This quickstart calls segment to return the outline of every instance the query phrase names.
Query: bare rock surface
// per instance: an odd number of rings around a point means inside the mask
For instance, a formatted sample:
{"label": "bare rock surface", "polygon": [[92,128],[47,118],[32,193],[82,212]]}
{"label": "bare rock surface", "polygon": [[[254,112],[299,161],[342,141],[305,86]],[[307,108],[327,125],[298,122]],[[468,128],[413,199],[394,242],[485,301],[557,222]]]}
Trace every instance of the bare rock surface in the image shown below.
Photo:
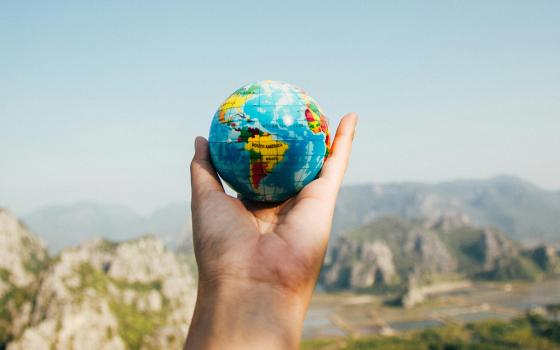
{"label": "bare rock surface", "polygon": [[171,252],[165,249],[161,241],[153,237],[145,237],[121,243],[114,243],[98,239],[92,240],[74,248],[65,249],[52,262],[42,281],[35,300],[35,306],[31,314],[31,323],[19,337],[7,345],[8,350],[27,349],[147,349],[180,348],[184,340],[193,310],[195,295],[195,285],[189,268]]}
{"label": "bare rock surface", "polygon": [[377,284],[388,284],[392,282],[396,275],[396,269],[393,260],[393,255],[386,243],[380,240],[368,243],[362,243],[346,239],[340,239],[334,247],[332,252],[333,260],[333,264],[326,269],[325,282],[327,286],[357,289],[361,289],[375,286]]}
{"label": "bare rock surface", "polygon": [[33,236],[21,222],[7,210],[0,208],[0,348],[11,339],[18,337],[29,323],[32,311],[34,298],[36,294],[43,269],[47,262],[48,258],[46,250],[42,242]]}
{"label": "bare rock surface", "polygon": [[[403,304],[414,305],[421,301],[426,287],[459,280],[481,279],[488,280],[533,280],[544,274],[558,273],[558,253],[553,247],[547,246],[538,247],[531,251],[523,251],[518,243],[508,238],[506,234],[497,229],[476,226],[464,215],[449,214],[451,216],[412,220],[391,216],[380,218],[342,236],[331,242],[321,277],[321,284],[328,289],[349,289],[362,290],[374,288],[378,293],[390,290],[404,290]],[[429,201],[437,201],[435,197]]]}

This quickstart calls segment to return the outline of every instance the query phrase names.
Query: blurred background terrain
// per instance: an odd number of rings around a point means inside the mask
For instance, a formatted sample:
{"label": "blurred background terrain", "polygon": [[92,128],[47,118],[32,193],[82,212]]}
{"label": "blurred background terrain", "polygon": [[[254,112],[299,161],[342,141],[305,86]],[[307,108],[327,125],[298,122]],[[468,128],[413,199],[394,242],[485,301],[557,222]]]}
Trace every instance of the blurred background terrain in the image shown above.
{"label": "blurred background terrain", "polygon": [[[526,181],[510,176],[500,176],[487,180],[453,181],[436,184],[402,183],[349,185],[342,188],[336,210],[331,240],[319,283],[303,329],[304,346],[310,348],[341,348],[359,346],[360,341],[368,346],[416,346],[419,337],[437,336],[424,344],[442,344],[449,342],[473,343],[486,328],[509,327],[520,333],[517,341],[520,348],[541,342],[552,348],[558,345],[558,327],[557,319],[560,305],[560,254],[559,243],[560,193],[541,189]],[[26,215],[22,221],[4,208],[0,213],[0,292],[2,303],[0,327],[3,344],[11,349],[79,347],[85,339],[95,339],[95,348],[143,348],[180,347],[189,323],[196,291],[196,272],[187,204],[170,204],[145,217],[125,207],[90,202],[41,208]],[[550,333],[531,333],[539,327],[545,327]],[[487,335],[500,344],[507,340]],[[70,238],[65,233],[69,230],[74,233]]]}
{"label": "blurred background terrain", "polygon": [[244,83],[266,79],[284,80],[305,88],[322,106],[334,130],[341,115],[352,110],[361,115],[352,158],[338,201],[328,252],[303,331],[303,349],[560,349],[560,161],[560,117],[560,2],[542,0],[533,2],[485,1],[325,1],[258,3],[248,1],[199,3],[171,1],[166,3],[33,1],[0,3],[0,338],[0,349],[145,349],[182,348],[197,292],[189,207],[188,169],[195,135],[207,135],[212,114],[225,97]]}

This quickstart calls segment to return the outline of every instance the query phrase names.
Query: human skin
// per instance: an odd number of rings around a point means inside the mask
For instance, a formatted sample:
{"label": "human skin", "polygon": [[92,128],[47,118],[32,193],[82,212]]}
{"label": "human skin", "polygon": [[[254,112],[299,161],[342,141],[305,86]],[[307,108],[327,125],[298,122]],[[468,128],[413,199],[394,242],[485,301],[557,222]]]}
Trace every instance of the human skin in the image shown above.
{"label": "human skin", "polygon": [[306,186],[296,196],[281,203],[269,204],[244,201],[227,195],[211,163],[207,139],[198,136],[195,141],[195,155],[191,163],[192,213],[194,249],[199,272],[197,301],[184,349],[236,349],[282,350],[299,348],[304,317],[315,286],[328,244],[336,198],[349,160],[357,119],[356,113],[349,113],[342,119],[337,129],[330,155],[326,160],[319,177]]}

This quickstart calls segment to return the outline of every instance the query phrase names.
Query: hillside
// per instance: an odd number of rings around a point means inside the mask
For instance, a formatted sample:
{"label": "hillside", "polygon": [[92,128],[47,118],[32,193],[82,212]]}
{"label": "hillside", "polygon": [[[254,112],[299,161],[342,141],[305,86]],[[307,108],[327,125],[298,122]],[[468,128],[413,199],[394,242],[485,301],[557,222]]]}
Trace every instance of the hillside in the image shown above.
{"label": "hillside", "polygon": [[[341,189],[333,222],[333,238],[347,231],[355,229],[381,216],[394,215],[408,219],[467,216],[477,225],[500,228],[514,239],[526,243],[560,243],[560,193],[543,190],[523,180],[506,176],[501,176],[487,180],[465,180],[444,182],[439,184],[405,183],[371,184],[345,186]],[[130,239],[148,233],[153,234],[163,240],[168,247],[175,248],[183,244],[190,231],[190,211],[186,203],[173,203],[158,209],[148,215],[141,215],[123,206],[108,204],[83,202],[66,205],[54,205],[38,209],[22,217],[26,225],[39,234],[51,252],[57,252],[63,248],[73,246],[91,238],[100,237],[116,241]]]}
{"label": "hillside", "polygon": [[116,243],[100,239],[89,240],[76,247],[63,249],[57,256],[49,258],[43,245],[12,215],[4,210],[0,210],[0,349],[16,350],[21,349],[149,349],[180,348],[183,344],[194,305],[196,288],[191,269],[154,237],[143,237],[128,241]]}
{"label": "hillside", "polygon": [[547,191],[525,181],[511,176],[501,176],[486,180],[464,180],[450,181],[437,184],[407,183],[369,184],[342,187],[337,205],[333,227],[334,236],[356,228],[378,217],[386,215],[396,215],[407,219],[465,215],[478,225],[498,228],[507,233],[513,239],[527,243],[560,242],[560,193]]}
{"label": "hillside", "polygon": [[7,210],[0,208],[0,347],[11,339],[19,336],[30,321],[34,302],[40,285],[39,282],[48,263],[48,258],[46,250],[42,242],[29,233],[25,226],[19,221]]}
{"label": "hillside", "polygon": [[540,246],[530,249],[524,249],[499,230],[472,225],[465,217],[450,217],[437,220],[423,219],[408,220],[387,215],[335,239],[331,244],[322,273],[321,282],[326,288],[382,291],[393,290],[405,291],[421,286],[441,282],[468,279],[501,280],[532,280],[545,274],[558,272],[558,252],[552,246]]}

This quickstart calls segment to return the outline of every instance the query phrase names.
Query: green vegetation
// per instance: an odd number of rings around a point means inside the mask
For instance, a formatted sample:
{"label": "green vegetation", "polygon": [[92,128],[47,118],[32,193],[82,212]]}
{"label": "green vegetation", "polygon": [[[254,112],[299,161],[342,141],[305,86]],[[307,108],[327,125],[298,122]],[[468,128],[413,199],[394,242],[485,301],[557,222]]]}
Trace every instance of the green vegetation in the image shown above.
{"label": "green vegetation", "polygon": [[92,288],[107,300],[119,324],[119,334],[127,345],[129,349],[138,349],[142,348],[144,336],[153,333],[158,326],[165,323],[166,316],[169,311],[169,300],[163,299],[162,304],[162,310],[156,311],[139,310],[134,303],[128,304],[124,302],[119,298],[109,293],[109,284],[111,284],[121,291],[127,290],[133,290],[141,295],[154,290],[160,291],[162,286],[160,281],[154,281],[147,283],[133,282],[109,277],[101,271],[96,269],[88,263],[82,263],[78,270],[81,279],[81,283],[79,287],[73,288],[76,296],[83,297],[85,288]]}
{"label": "green vegetation", "polygon": [[498,264],[499,267],[493,270],[486,272],[482,272],[475,275],[476,278],[498,281],[515,280],[535,281],[542,273],[533,262],[521,256],[506,256],[501,259]]}
{"label": "green vegetation", "polygon": [[69,288],[75,292],[80,292],[75,295],[84,295],[83,291],[87,288],[91,288],[100,293],[101,294],[107,294],[107,289],[108,279],[106,275],[96,269],[88,263],[82,263],[78,269],[78,273],[81,279],[80,287],[74,288]]}
{"label": "green vegetation", "polygon": [[49,256],[37,242],[33,237],[29,236],[22,236],[21,241],[22,245],[29,248],[30,255],[28,259],[23,262],[25,270],[30,272],[34,275],[37,276],[47,268],[49,264]]}
{"label": "green vegetation", "polygon": [[[536,263],[521,253],[521,247],[502,232],[496,229],[490,230],[468,225],[464,225],[453,229],[447,230],[438,227],[426,228],[421,221],[408,220],[393,216],[386,216],[349,233],[347,238],[360,242],[368,242],[381,241],[387,244],[395,257],[394,262],[397,273],[395,280],[385,286],[375,285],[373,292],[383,293],[403,288],[397,284],[407,282],[407,276],[414,270],[419,270],[423,273],[418,275],[420,284],[429,284],[443,281],[458,280],[466,278],[504,281],[505,280],[535,280],[542,276],[543,272]],[[425,258],[417,253],[404,250],[414,233],[420,234],[426,245],[431,245],[431,249],[445,249],[457,263],[456,273],[439,273],[433,269],[435,263],[429,260],[422,262]],[[488,264],[487,254],[496,254],[489,257],[496,260]],[[444,243],[440,248],[436,242]],[[490,240],[489,244],[485,239]]]}
{"label": "green vegetation", "polygon": [[[362,242],[371,242],[379,240],[385,242],[392,252],[394,256],[399,256],[394,261],[398,275],[393,283],[406,282],[406,277],[414,268],[418,261],[413,254],[406,254],[403,250],[407,240],[410,231],[414,229],[414,224],[407,220],[394,216],[387,216],[373,222],[349,234],[349,238]],[[386,292],[386,287],[382,290],[378,290],[380,286],[375,286],[375,289],[380,293]]]}
{"label": "green vegetation", "polygon": [[0,348],[2,348],[2,344],[6,344],[14,334],[11,334],[10,330],[13,317],[20,311],[25,302],[32,301],[34,297],[34,289],[30,290],[18,287],[9,282],[10,272],[4,269],[0,269],[0,279],[7,283],[9,287],[6,293],[0,297]]}
{"label": "green vegetation", "polygon": [[49,265],[49,261],[48,257],[40,257],[34,254],[30,256],[30,259],[24,262],[24,269],[30,272],[34,275],[37,276],[42,272],[46,270]]}
{"label": "green vegetation", "polygon": [[162,288],[162,282],[157,280],[145,283],[134,281],[136,282],[130,282],[123,280],[113,278],[111,280],[118,288],[122,290],[127,289],[131,289],[137,292],[149,292],[155,290],[159,292]]}
{"label": "green vegetation", "polygon": [[98,249],[104,252],[113,252],[116,248],[118,245],[118,243],[116,242],[111,241],[107,240],[104,239],[98,247]]}
{"label": "green vegetation", "polygon": [[399,248],[406,238],[407,233],[415,226],[409,221],[396,216],[386,216],[354,231],[349,233],[350,237],[356,239],[366,241],[372,241],[380,239],[385,240],[391,249]]}
{"label": "green vegetation", "polygon": [[408,333],[401,336],[381,337],[382,336],[354,339],[331,339],[307,340],[302,343],[302,350],[338,349],[343,350],[379,349],[388,350],[505,350],[526,349],[560,349],[560,323],[534,314],[529,314],[525,316],[508,322],[500,321],[486,321],[468,324],[463,326],[454,324],[443,327]]}
{"label": "green vegetation", "polygon": [[560,322],[560,304],[549,304],[545,306],[545,308],[548,313],[555,321]]}
{"label": "green vegetation", "polygon": [[3,268],[0,268],[0,280],[7,281],[5,282],[9,281],[10,273],[9,271]]}
{"label": "green vegetation", "polygon": [[113,301],[109,304],[119,323],[119,334],[130,349],[140,349],[142,345],[143,337],[150,334],[155,330],[158,323],[163,320],[161,315],[152,312],[140,311],[133,305],[128,305],[122,302]]}
{"label": "green vegetation", "polygon": [[458,262],[458,270],[473,278],[495,280],[501,281],[508,280],[534,280],[538,278],[541,273],[537,265],[531,260],[519,253],[520,249],[519,245],[514,241],[510,240],[503,232],[496,230],[492,231],[497,240],[511,246],[511,251],[506,254],[502,254],[494,269],[487,271],[481,271],[485,260],[484,250],[481,246],[482,237],[484,230],[479,228],[468,226],[464,226],[447,232],[439,234],[440,238],[456,258]]}

